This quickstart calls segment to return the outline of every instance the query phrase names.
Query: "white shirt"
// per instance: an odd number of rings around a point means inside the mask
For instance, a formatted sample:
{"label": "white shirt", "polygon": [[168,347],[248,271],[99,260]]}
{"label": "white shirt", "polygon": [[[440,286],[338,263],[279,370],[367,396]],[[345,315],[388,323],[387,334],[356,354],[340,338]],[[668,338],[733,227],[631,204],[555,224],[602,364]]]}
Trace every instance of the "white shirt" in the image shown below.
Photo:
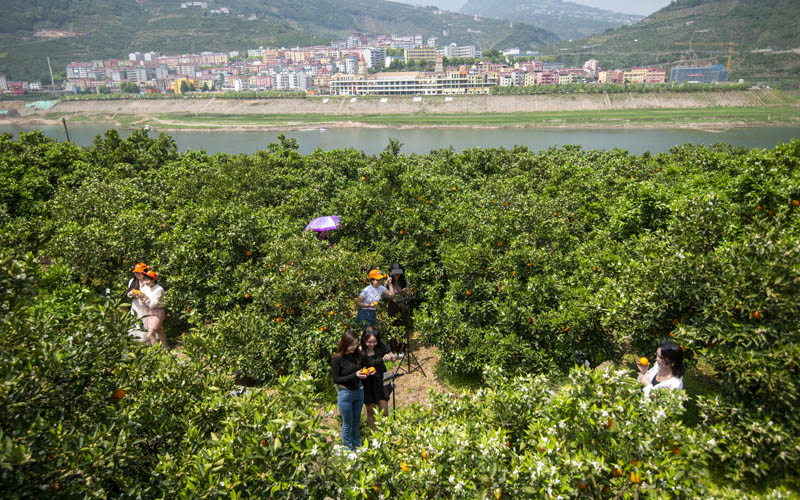
{"label": "white shirt", "polygon": [[[655,385],[648,385],[644,387],[645,396],[649,395],[650,391],[660,389],[674,389],[683,390],[684,386],[682,377],[671,376],[672,377]],[[656,361],[651,368],[645,373],[647,380],[653,381],[652,380],[658,372],[659,368],[658,362]]]}
{"label": "white shirt", "polygon": [[141,286],[142,300],[150,309],[163,308],[164,306],[163,298],[164,292],[163,288],[159,284],[155,284],[151,287],[144,285]]}
{"label": "white shirt", "polygon": [[[141,318],[146,315],[146,306],[138,296],[131,297],[131,313],[136,315],[137,319]],[[128,284],[128,288],[130,288],[135,278],[132,278]]]}
{"label": "white shirt", "polygon": [[[364,298],[363,303],[367,304],[371,304],[374,302],[378,302],[381,300],[383,293],[388,292],[387,288],[381,285],[376,288],[369,284],[359,295]],[[371,310],[375,310],[375,307],[364,307],[363,309]]]}

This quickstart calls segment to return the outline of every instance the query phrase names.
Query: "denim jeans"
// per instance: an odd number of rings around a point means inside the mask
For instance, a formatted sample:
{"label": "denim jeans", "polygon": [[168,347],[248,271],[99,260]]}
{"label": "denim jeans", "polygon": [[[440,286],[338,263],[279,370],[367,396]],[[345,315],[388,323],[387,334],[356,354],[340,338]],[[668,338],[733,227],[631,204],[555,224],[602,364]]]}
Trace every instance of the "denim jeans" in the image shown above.
{"label": "denim jeans", "polygon": [[354,390],[340,387],[338,393],[338,405],[340,413],[342,417],[342,441],[345,446],[351,450],[355,451],[360,445],[360,423],[362,408],[364,400],[364,393],[363,388],[360,383],[358,389]]}
{"label": "denim jeans", "polygon": [[358,311],[356,320],[360,327],[372,326],[376,326],[376,310],[366,309],[360,308]]}

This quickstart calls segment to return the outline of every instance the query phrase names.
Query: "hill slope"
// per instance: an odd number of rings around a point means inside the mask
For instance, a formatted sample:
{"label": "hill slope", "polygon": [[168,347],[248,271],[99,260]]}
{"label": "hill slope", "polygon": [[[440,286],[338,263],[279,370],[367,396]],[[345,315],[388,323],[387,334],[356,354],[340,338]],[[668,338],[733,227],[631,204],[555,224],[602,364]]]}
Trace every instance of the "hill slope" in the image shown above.
{"label": "hill slope", "polygon": [[[8,14],[0,23],[0,73],[7,73],[11,79],[38,79],[47,76],[46,56],[50,56],[55,71],[61,71],[69,61],[125,56],[131,51],[154,51],[162,53],[181,53],[205,50],[225,51],[270,46],[286,46],[326,44],[332,39],[344,38],[352,32],[414,34],[439,37],[440,43],[476,44],[483,49],[508,46],[535,47],[556,42],[559,38],[551,32],[519,23],[491,20],[475,20],[470,16],[440,11],[432,7],[418,7],[382,0],[273,0],[268,3],[252,0],[208,1],[208,10],[197,7],[183,8],[178,0],[141,0],[135,3],[122,0],[6,0]],[[210,10],[229,7],[230,15],[211,14]]]}
{"label": "hill slope", "polygon": [[624,14],[581,5],[571,2],[559,0],[495,0],[490,3],[485,0],[470,0],[460,9],[461,13],[521,21],[532,25],[545,27],[558,35],[563,39],[581,38],[605,31],[610,28],[633,24],[643,19],[643,16]]}
{"label": "hill slope", "polygon": [[[581,56],[591,56],[599,60],[604,68],[652,64],[668,65],[685,64],[693,62],[727,64],[728,45],[709,46],[704,43],[735,44],[730,79],[744,78],[750,81],[766,81],[797,88],[800,74],[800,51],[790,51],[800,47],[800,2],[793,0],[678,0],[633,26],[621,27],[593,37],[559,45],[551,51],[573,61]],[[685,43],[692,42],[692,50],[686,45],[674,45],[678,42]]]}

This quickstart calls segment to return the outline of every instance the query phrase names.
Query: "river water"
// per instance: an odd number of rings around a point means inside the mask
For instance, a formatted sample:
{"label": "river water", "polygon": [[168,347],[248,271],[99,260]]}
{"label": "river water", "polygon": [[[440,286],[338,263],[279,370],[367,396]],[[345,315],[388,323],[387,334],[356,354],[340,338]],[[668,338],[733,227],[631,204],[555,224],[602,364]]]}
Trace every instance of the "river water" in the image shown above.
{"label": "river water", "polygon": [[[605,150],[619,148],[636,154],[665,152],[674,146],[688,143],[703,144],[725,143],[745,148],[770,148],[800,136],[800,127],[760,127],[756,128],[738,128],[720,132],[710,132],[686,129],[618,129],[562,129],[512,128],[486,129],[448,128],[404,129],[382,128],[349,128],[313,129],[285,132],[286,136],[298,140],[301,153],[307,154],[319,148],[326,150],[346,148],[355,148],[370,154],[381,153],[392,137],[403,144],[401,152],[426,154],[432,150],[451,147],[458,151],[473,147],[488,148],[510,148],[516,145],[525,146],[534,151],[569,144],[579,145],[584,149],[596,149]],[[275,142],[280,132],[202,131],[175,131],[170,133],[181,151],[203,149],[210,154],[219,152],[251,154],[266,148],[269,143]],[[111,126],[100,124],[69,124],[70,140],[82,146],[91,145],[95,136],[103,133]],[[46,135],[62,141],[66,140],[64,129],[59,125],[29,126],[1,125],[0,133],[10,132],[15,135],[35,129],[42,129]],[[120,136],[127,136],[131,131],[119,129]],[[154,138],[158,132],[150,131]]]}

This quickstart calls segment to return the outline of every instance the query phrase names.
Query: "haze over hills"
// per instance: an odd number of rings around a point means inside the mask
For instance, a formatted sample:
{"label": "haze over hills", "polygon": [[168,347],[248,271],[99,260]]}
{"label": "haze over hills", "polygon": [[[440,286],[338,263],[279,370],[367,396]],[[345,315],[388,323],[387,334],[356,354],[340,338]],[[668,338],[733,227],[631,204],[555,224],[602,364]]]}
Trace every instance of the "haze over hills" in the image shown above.
{"label": "haze over hills", "polygon": [[548,54],[557,55],[563,60],[572,62],[592,57],[600,61],[602,68],[628,67],[642,65],[665,65],[721,63],[727,64],[729,42],[735,43],[730,77],[733,81],[740,78],[754,82],[769,82],[790,88],[798,88],[800,80],[800,3],[794,0],[676,0],[666,7],[654,13],[635,25],[620,27],[598,35],[549,48]]}
{"label": "haze over hills", "polygon": [[619,13],[590,7],[567,1],[556,0],[473,0],[469,0],[459,11],[463,13],[519,21],[538,26],[545,27],[558,35],[565,40],[585,37],[594,34],[603,32],[609,28],[633,24],[643,19],[643,16]]}
{"label": "haze over hills", "polygon": [[[327,44],[332,40],[345,38],[355,30],[372,34],[419,34],[425,37],[436,36],[440,45],[454,42],[461,45],[472,44],[484,50],[495,47],[511,47],[534,48],[557,42],[558,36],[549,31],[522,23],[474,18],[468,15],[440,11],[434,7],[420,7],[382,0],[271,0],[267,3],[260,0],[208,0],[206,9],[196,7],[182,8],[179,0],[5,0],[5,14],[0,21],[0,71],[13,79],[41,79],[49,83],[46,57],[50,56],[55,72],[62,71],[67,62],[124,56],[133,51],[169,53],[240,50],[262,46],[282,47]],[[222,7],[228,7],[230,14],[211,14]]]}

